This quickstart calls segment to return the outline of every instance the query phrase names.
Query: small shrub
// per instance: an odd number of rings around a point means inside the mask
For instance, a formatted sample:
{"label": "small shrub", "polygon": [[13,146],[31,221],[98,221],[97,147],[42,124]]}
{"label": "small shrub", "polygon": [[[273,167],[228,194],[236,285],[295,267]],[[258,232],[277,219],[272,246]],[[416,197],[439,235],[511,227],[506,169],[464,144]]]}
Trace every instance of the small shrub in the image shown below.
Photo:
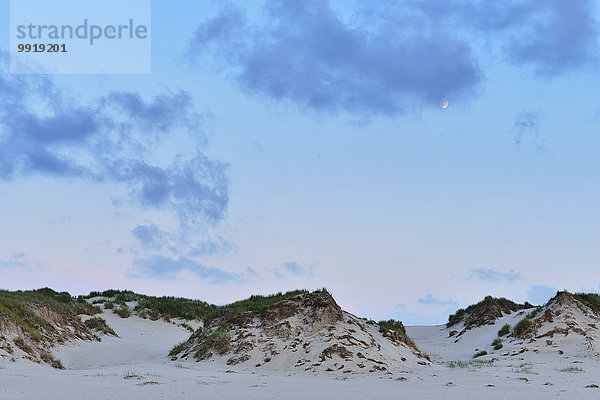
{"label": "small shrub", "polygon": [[504,324],[498,332],[498,336],[501,337],[507,335],[510,331],[510,325],[508,324]]}
{"label": "small shrub", "polygon": [[473,358],[477,358],[488,354],[487,351],[483,350],[478,352],[473,355]]}
{"label": "small shrub", "polygon": [[114,309],[114,303],[110,301],[106,301],[104,304],[104,308],[107,309]]}
{"label": "small shrub", "polygon": [[526,317],[517,323],[513,329],[513,332],[516,337],[522,337],[522,336],[528,329],[531,325],[532,324],[531,320]]}
{"label": "small shrub", "polygon": [[406,335],[406,331],[404,326],[402,322],[392,319],[388,320],[383,320],[378,322],[378,326],[379,325],[389,330],[391,330],[400,333],[400,334],[405,336]]}
{"label": "small shrub", "polygon": [[114,309],[113,312],[118,315],[122,318],[126,318],[130,317],[131,313],[129,307],[126,305],[122,305],[119,307]]}
{"label": "small shrub", "polygon": [[87,328],[102,332],[102,333],[117,336],[117,335],[114,331],[107,323],[103,318],[98,317],[94,317],[85,321],[84,324]]}
{"label": "small shrub", "polygon": [[492,343],[494,350],[499,350],[503,347],[502,340],[500,338],[496,338]]}

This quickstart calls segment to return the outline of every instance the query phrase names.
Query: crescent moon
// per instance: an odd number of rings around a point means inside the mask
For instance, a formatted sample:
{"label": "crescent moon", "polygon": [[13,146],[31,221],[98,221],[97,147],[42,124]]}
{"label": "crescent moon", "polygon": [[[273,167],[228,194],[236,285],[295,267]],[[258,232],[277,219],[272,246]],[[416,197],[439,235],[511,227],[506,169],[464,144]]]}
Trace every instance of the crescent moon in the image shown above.
{"label": "crescent moon", "polygon": [[440,105],[442,109],[446,109],[449,105],[449,103],[448,99],[444,98],[441,102]]}

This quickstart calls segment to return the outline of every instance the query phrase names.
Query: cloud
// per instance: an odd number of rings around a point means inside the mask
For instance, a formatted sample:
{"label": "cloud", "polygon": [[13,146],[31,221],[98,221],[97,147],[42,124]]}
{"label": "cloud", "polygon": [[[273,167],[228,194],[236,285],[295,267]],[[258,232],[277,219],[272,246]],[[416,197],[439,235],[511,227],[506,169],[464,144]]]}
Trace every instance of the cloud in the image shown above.
{"label": "cloud", "polygon": [[[183,91],[159,95],[148,102],[132,92],[112,92],[84,104],[70,98],[53,84],[51,77],[40,75],[12,75],[7,72],[8,60],[6,53],[0,53],[0,180],[8,182],[31,175],[44,175],[56,178],[75,177],[93,181],[113,183],[129,190],[128,200],[143,208],[156,208],[172,210],[177,217],[183,230],[202,224],[215,224],[224,218],[228,205],[228,183],[225,163],[207,157],[202,148],[207,139],[200,129],[202,118],[194,109],[190,95]],[[186,144],[185,148],[169,153],[163,144],[174,139]]]}
{"label": "cloud", "polygon": [[188,54],[193,61],[208,54],[221,61],[243,90],[250,94],[278,100],[286,100],[307,109],[330,112],[343,111],[357,113],[392,115],[405,112],[409,104],[426,102],[436,106],[443,97],[456,98],[470,94],[482,77],[468,45],[436,24],[429,24],[426,14],[398,21],[383,13],[375,19],[344,21],[326,0],[297,1],[269,0],[265,3],[264,25],[247,24],[243,11],[232,6],[224,7],[218,15],[201,23],[196,30]]}
{"label": "cloud", "polygon": [[525,26],[513,34],[513,38],[507,46],[508,53],[514,63],[532,65],[539,75],[552,76],[596,62],[598,58],[598,21],[594,19],[595,7],[593,1],[566,2],[562,0],[530,0],[524,4],[530,7],[532,11]]}
{"label": "cloud", "polygon": [[528,299],[531,303],[535,305],[539,305],[544,304],[557,293],[557,289],[553,287],[545,285],[533,285],[535,286],[530,286],[527,292]]}
{"label": "cloud", "polygon": [[523,110],[515,117],[515,120],[513,126],[515,132],[514,141],[515,144],[519,149],[524,143],[526,141],[532,144],[539,150],[544,150],[544,140],[542,136],[541,123],[541,115],[539,111]]}
{"label": "cloud", "polygon": [[162,249],[166,239],[167,233],[154,224],[149,224],[147,225],[139,225],[134,228],[132,232],[135,238],[141,243],[144,248],[155,250],[160,250]]}
{"label": "cloud", "polygon": [[290,261],[282,264],[277,268],[274,271],[275,276],[279,278],[284,278],[287,276],[291,275],[307,277],[314,277],[314,266],[305,266],[300,264],[295,261]]}
{"label": "cloud", "polygon": [[450,0],[443,3],[425,2],[413,0],[407,3],[422,10],[431,18],[439,23],[450,24],[461,32],[464,28],[492,42],[499,42],[507,61],[520,67],[527,66],[532,67],[537,74],[546,77],[553,77],[597,62],[599,53],[598,38],[598,21],[594,18],[596,7],[593,1],[585,0],[574,2],[566,2],[562,0],[528,0],[493,2],[474,0]]}
{"label": "cloud", "polygon": [[189,235],[186,231],[175,233],[161,229],[158,225],[151,223],[136,226],[132,231],[133,236],[142,247],[147,250],[159,251],[168,251],[174,254],[185,254],[191,258],[203,256],[228,253],[236,250],[237,246],[233,242],[218,236],[214,238],[206,237],[199,239],[197,235]]}
{"label": "cloud", "polygon": [[234,243],[219,236],[214,239],[197,241],[188,254],[191,256],[195,256],[210,255],[228,253],[236,250],[237,246]]}
{"label": "cloud", "polygon": [[31,270],[32,268],[31,263],[27,259],[26,253],[16,253],[11,255],[5,259],[0,259],[0,268],[5,269],[16,269]]}
{"label": "cloud", "polygon": [[436,107],[445,96],[453,101],[467,98],[476,91],[484,76],[480,66],[495,60],[497,52],[501,54],[500,60],[520,68],[530,68],[538,76],[551,77],[597,64],[599,58],[598,29],[594,1],[567,2],[563,0],[529,0],[493,2],[477,0],[449,0],[442,3],[417,0],[394,1],[388,0],[348,3],[338,10],[327,0],[309,0],[300,2],[281,0],[265,0],[264,13],[258,22],[250,23],[243,10],[231,5],[222,8],[218,14],[200,23],[192,38],[187,55],[192,61],[205,63],[207,59],[216,60],[220,69],[235,80],[245,93],[270,99],[287,101],[309,110],[381,115],[397,115],[424,104]]}
{"label": "cloud", "polygon": [[431,294],[427,294],[424,298],[422,297],[418,298],[417,302],[420,304],[429,305],[450,305],[457,306],[458,304],[459,303],[451,299],[447,300],[443,300],[437,297],[432,296]]}
{"label": "cloud", "polygon": [[520,273],[512,270],[508,272],[501,272],[490,269],[476,268],[478,269],[471,269],[469,278],[474,278],[482,281],[493,282],[497,282],[504,281],[511,282],[516,281],[521,279]]}
{"label": "cloud", "polygon": [[186,271],[191,272],[213,284],[221,284],[233,281],[239,281],[244,278],[237,274],[214,267],[209,267],[202,264],[189,258],[180,256],[176,258],[158,255],[154,255],[148,258],[135,260],[132,267],[128,272],[129,276],[137,278],[151,278],[167,280],[175,279],[180,272]]}

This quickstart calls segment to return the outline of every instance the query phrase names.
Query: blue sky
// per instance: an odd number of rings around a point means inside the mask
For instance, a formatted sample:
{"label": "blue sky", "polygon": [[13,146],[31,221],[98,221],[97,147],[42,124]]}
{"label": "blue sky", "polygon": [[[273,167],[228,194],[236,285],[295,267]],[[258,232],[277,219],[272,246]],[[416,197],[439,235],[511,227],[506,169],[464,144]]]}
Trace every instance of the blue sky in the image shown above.
{"label": "blue sky", "polygon": [[[342,306],[363,317],[400,319],[409,324],[445,322],[448,313],[490,295],[541,303],[557,289],[599,291],[600,197],[599,172],[600,78],[599,2],[593,1],[530,0],[495,3],[471,0],[341,1],[172,2],[152,1],[152,73],[148,75],[88,75],[20,76],[8,74],[8,35],[0,37],[0,222],[0,286],[11,290],[47,286],[76,293],[109,288],[126,288],[151,294],[180,295],[222,304],[253,294],[300,288],[328,287]],[[8,25],[9,1],[0,2],[0,18]]]}

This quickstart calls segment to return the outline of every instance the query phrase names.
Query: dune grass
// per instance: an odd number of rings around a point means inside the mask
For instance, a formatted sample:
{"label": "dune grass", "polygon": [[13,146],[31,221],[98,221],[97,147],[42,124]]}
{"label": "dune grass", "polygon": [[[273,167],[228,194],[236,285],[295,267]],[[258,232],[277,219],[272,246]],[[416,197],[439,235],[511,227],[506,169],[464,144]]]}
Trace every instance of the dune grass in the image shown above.
{"label": "dune grass", "polygon": [[510,325],[508,324],[506,324],[501,327],[497,334],[499,338],[500,337],[508,335],[510,332]]}
{"label": "dune grass", "polygon": [[537,316],[540,311],[542,307],[537,306],[534,310],[530,312],[521,320],[517,323],[513,329],[513,333],[515,337],[521,338],[529,329],[533,324],[532,320]]}
{"label": "dune grass", "polygon": [[140,294],[127,290],[120,290],[110,289],[102,292],[94,291],[84,298],[102,297],[106,298],[104,305],[106,309],[113,309],[115,304],[120,304],[122,308],[126,302],[137,302],[135,312],[141,317],[156,320],[162,318],[166,320],[173,318],[180,318],[188,320],[200,319],[204,319],[216,306],[203,301],[169,296],[157,297]]}
{"label": "dune grass", "polygon": [[530,303],[519,304],[505,298],[495,298],[491,296],[486,296],[483,300],[475,304],[469,306],[465,309],[460,309],[449,316],[446,326],[450,327],[459,323],[465,320],[465,326],[468,328],[474,326],[479,326],[489,322],[489,320],[499,317],[504,313],[507,314],[515,311],[532,307]]}
{"label": "dune grass", "polygon": [[460,360],[456,361],[450,361],[445,364],[450,368],[464,368],[481,367],[490,366],[493,364],[493,360],[475,360],[463,361]]}
{"label": "dune grass", "polygon": [[483,350],[478,352],[473,355],[473,358],[477,358],[488,354],[487,351]]}
{"label": "dune grass", "polygon": [[35,305],[45,306],[53,310],[58,313],[68,313],[76,315],[80,314],[93,315],[101,313],[101,309],[86,302],[74,299],[68,292],[57,292],[48,288],[27,291],[14,291],[0,290],[0,314],[4,314],[13,320],[36,341],[48,340],[52,339],[56,331],[54,327],[35,313],[32,309]]}
{"label": "dune grass", "polygon": [[378,326],[379,325],[385,328],[399,333],[404,336],[406,336],[406,330],[402,322],[392,319],[388,320],[383,320],[378,322]]}
{"label": "dune grass", "polygon": [[503,346],[502,339],[498,338],[495,338],[492,343],[492,348],[493,346],[494,350],[499,350],[503,348]]}
{"label": "dune grass", "polygon": [[87,328],[91,330],[95,330],[103,333],[104,334],[110,334],[108,335],[118,336],[114,331],[107,323],[103,318],[97,317],[93,317],[87,320],[83,323]]}
{"label": "dune grass", "polygon": [[[224,326],[229,322],[234,320],[241,314],[245,312],[260,312],[275,304],[289,299],[302,294],[312,293],[307,290],[295,290],[284,293],[280,292],[275,294],[263,296],[264,295],[252,295],[247,299],[235,302],[227,305],[217,306],[211,309],[204,319],[205,326],[208,326],[215,318],[222,318]],[[322,294],[329,294],[328,290],[324,288],[311,292],[316,295]],[[314,298],[318,300],[318,295]]]}
{"label": "dune grass", "polygon": [[118,315],[122,318],[127,318],[131,316],[131,313],[129,307],[125,304],[120,305],[120,306],[113,309],[113,312]]}
{"label": "dune grass", "polygon": [[574,373],[580,373],[585,371],[582,369],[583,368],[570,366],[570,367],[563,368],[559,371],[561,372]]}
{"label": "dune grass", "polygon": [[592,309],[595,313],[600,313],[600,295],[593,293],[576,293],[572,295],[578,301]]}

